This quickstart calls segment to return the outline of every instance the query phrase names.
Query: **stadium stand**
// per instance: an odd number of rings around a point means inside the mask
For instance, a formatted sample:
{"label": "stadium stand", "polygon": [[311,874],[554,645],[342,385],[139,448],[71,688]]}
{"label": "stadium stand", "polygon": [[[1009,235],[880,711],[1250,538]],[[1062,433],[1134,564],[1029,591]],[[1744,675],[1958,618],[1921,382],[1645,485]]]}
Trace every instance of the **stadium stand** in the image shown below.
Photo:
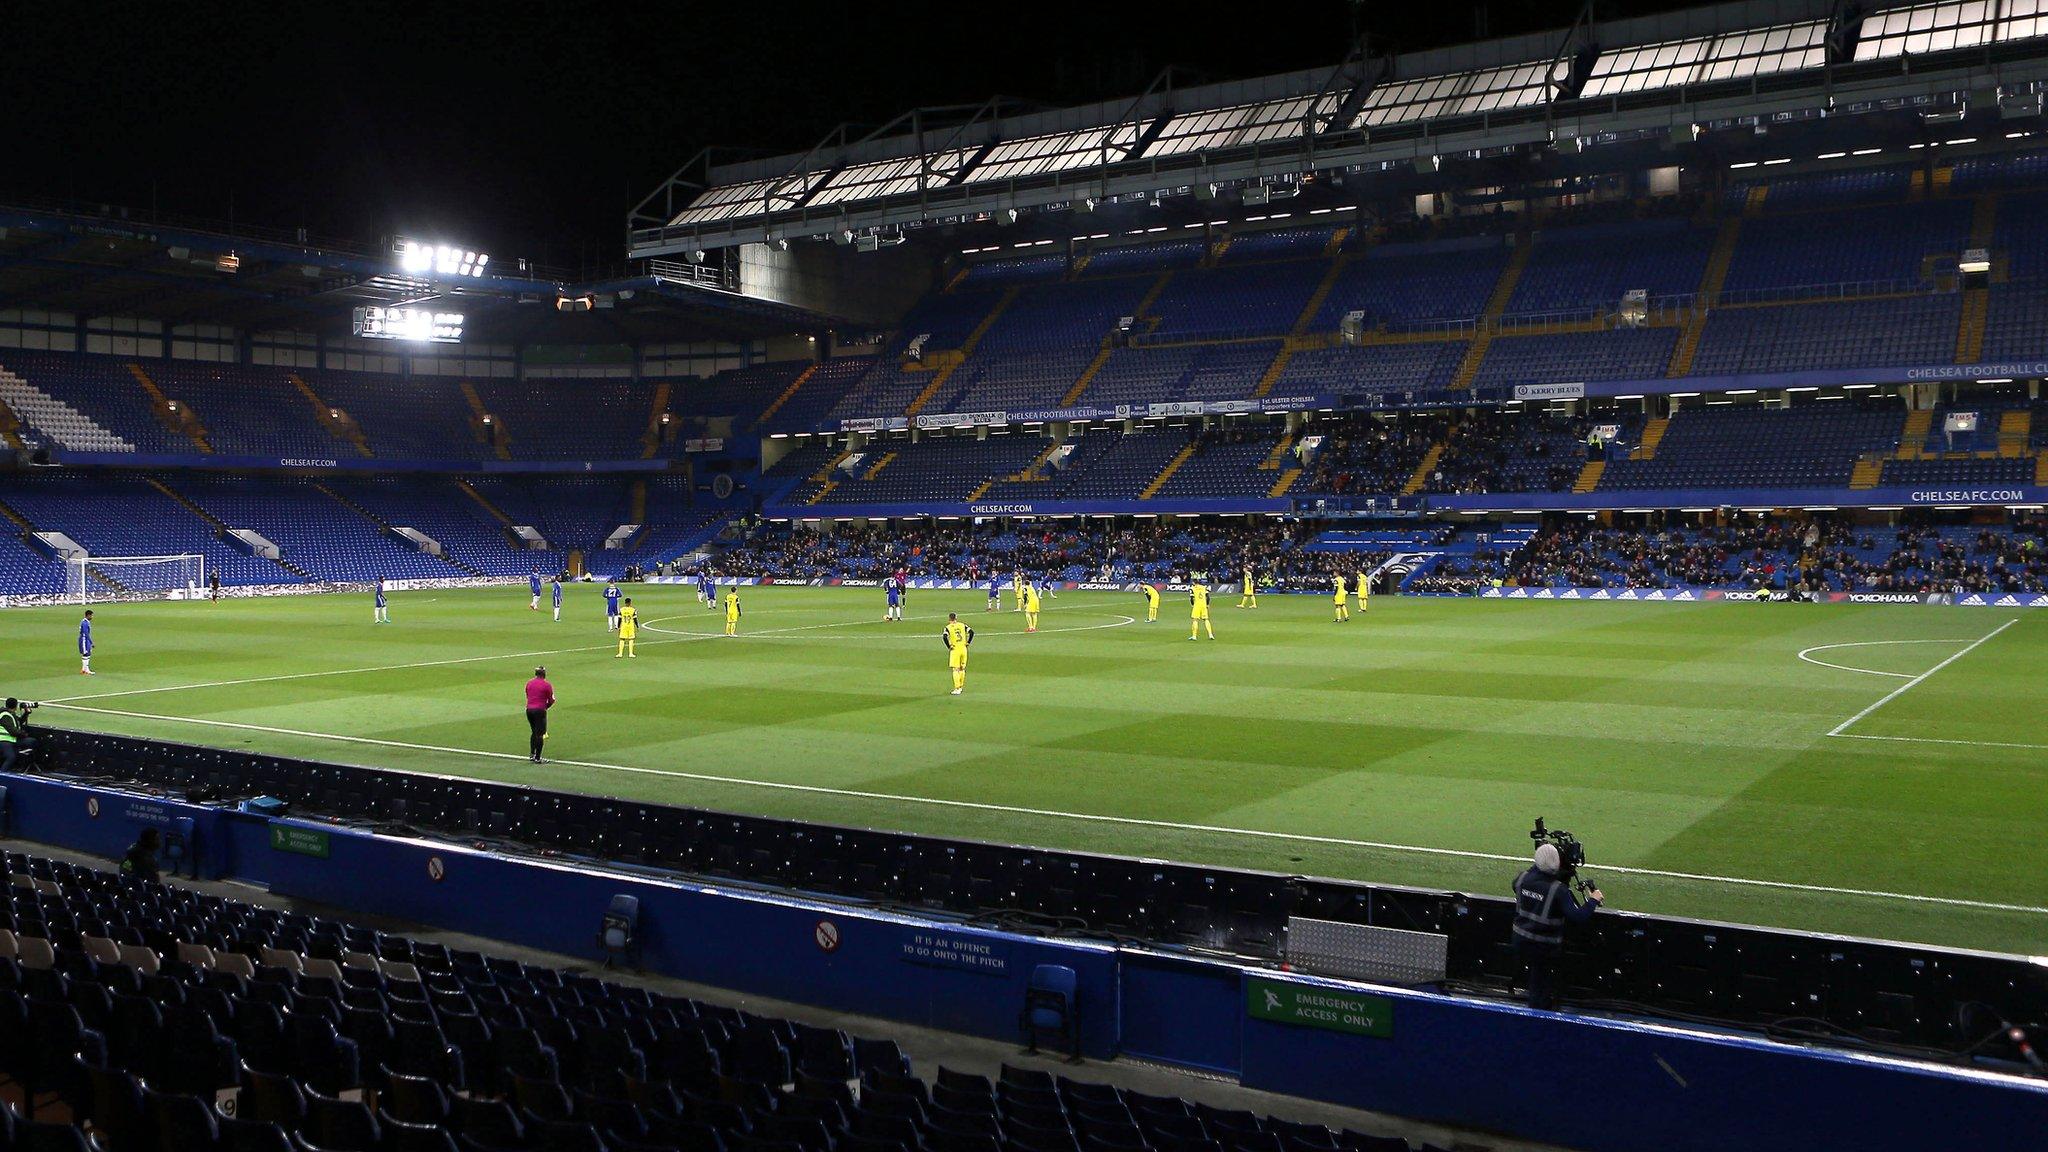
{"label": "stadium stand", "polygon": [[602,979],[12,851],[4,856],[10,883],[38,896],[6,912],[8,954],[0,957],[0,1027],[10,1039],[4,1071],[25,1096],[28,1116],[0,1104],[0,1134],[29,1148],[58,1147],[41,1134],[54,1112],[118,1152],[214,1147],[355,1150],[510,1147],[647,1150],[887,1150],[1060,1145],[1207,1152],[1223,1144],[1288,1152],[1407,1152],[1406,1141],[1279,1121],[1007,1066],[996,1080],[939,1068],[932,1083],[915,1077],[899,1045]]}
{"label": "stadium stand", "polygon": [[[1746,221],[1725,285],[1727,293],[1784,293],[1836,284],[1868,284],[1866,291],[1904,290],[1929,279],[1928,261],[1947,259],[1951,270],[1970,233],[1971,204],[1965,200],[1952,199],[1763,217]],[[1843,237],[1855,237],[1855,243],[1842,243]]]}
{"label": "stadium stand", "polygon": [[40,530],[63,532],[96,556],[152,556],[194,553],[204,556],[208,571],[219,573],[224,584],[291,584],[305,576],[225,543],[219,528],[156,482],[131,474],[78,474],[66,472],[25,472],[0,479],[0,501]]}
{"label": "stadium stand", "polygon": [[1850,400],[1781,409],[1746,406],[1687,408],[1673,416],[1653,459],[1613,459],[1608,462],[1602,488],[1822,487],[1847,485],[1860,455],[1896,450],[1905,414],[1896,402]]}
{"label": "stadium stand", "polygon": [[1320,331],[1337,331],[1345,314],[1362,310],[1370,327],[1397,331],[1434,326],[1453,320],[1466,320],[1480,315],[1511,254],[1496,236],[1431,243],[1393,243],[1371,248],[1344,264],[1311,326]]}
{"label": "stadium stand", "polygon": [[1715,241],[1715,232],[1684,218],[1548,228],[1537,232],[1532,253],[1507,307],[1509,314],[1616,310],[1628,290],[1645,290],[1651,298],[1689,294],[1697,288]]}
{"label": "stadium stand", "polygon": [[1449,388],[1467,351],[1467,343],[1456,341],[1430,341],[1410,343],[1374,344],[1305,350],[1292,353],[1275,384],[1275,391],[1283,395],[1326,388],[1338,393],[1370,394]]}
{"label": "stadium stand", "polygon": [[239,478],[197,474],[172,475],[169,486],[180,497],[227,527],[255,530],[279,547],[282,563],[323,579],[344,581],[449,578],[465,575],[461,570],[402,541],[362,518],[351,516],[310,481],[282,480],[253,484]]}
{"label": "stadium stand", "polygon": [[1692,365],[1694,376],[1737,375],[1896,364],[1935,364],[1953,362],[1960,305],[1957,294],[1944,293],[1873,300],[1802,304],[1773,307],[1731,307],[1714,309],[1707,319],[1701,343]]}
{"label": "stadium stand", "polygon": [[1096,430],[1082,437],[1073,460],[1055,483],[1055,496],[1064,499],[1136,499],[1182,450],[1190,445],[1190,431],[1182,427],[1167,427],[1124,432]]}
{"label": "stadium stand", "polygon": [[1494,337],[1472,383],[1474,387],[1567,381],[1632,380],[1662,377],[1669,362],[1679,331],[1673,327],[1646,327],[1584,332],[1552,333],[1509,332]]}
{"label": "stadium stand", "polygon": [[[151,413],[147,397],[124,361],[116,357],[8,350],[0,351],[0,367],[27,387],[10,383],[9,403],[12,408],[15,396],[31,402],[16,410],[36,433],[62,446],[93,451],[192,452],[193,444],[162,426]],[[27,389],[34,389],[41,397],[32,396]],[[46,429],[37,421],[50,421]]]}

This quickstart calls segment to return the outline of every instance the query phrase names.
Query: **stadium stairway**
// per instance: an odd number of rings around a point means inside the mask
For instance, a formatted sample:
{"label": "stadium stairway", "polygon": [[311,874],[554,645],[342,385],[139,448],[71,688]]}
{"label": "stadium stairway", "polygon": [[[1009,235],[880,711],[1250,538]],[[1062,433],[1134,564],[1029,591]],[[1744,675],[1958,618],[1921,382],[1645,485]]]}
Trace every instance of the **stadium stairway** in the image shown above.
{"label": "stadium stairway", "polygon": [[513,524],[512,519],[472,485],[468,480],[457,477],[453,481],[457,488],[474,501],[504,526],[510,539],[509,531]]}
{"label": "stadium stairway", "polygon": [[1636,448],[1632,449],[1629,456],[1629,460],[1652,460],[1656,458],[1657,450],[1669,428],[1671,418],[1663,417],[1655,417],[1646,421],[1641,438]]}
{"label": "stadium stairway", "polygon": [[[145,483],[188,510],[203,521],[211,528],[216,539],[226,542],[232,527],[224,520],[190,498],[155,477],[145,477]],[[302,580],[317,582],[318,578],[309,571],[281,557],[269,561]],[[95,572],[111,584],[113,580]]]}
{"label": "stadium stairway", "polygon": [[2048,486],[2048,449],[2044,449],[2037,455],[2034,482],[2037,486]]}
{"label": "stadium stairway", "polygon": [[996,303],[963,340],[957,357],[951,358],[933,373],[933,380],[910,402],[903,415],[915,416],[940,394],[956,370],[974,351],[981,341],[1023,290],[1022,285],[1013,285],[1004,291]]}
{"label": "stadium stairway", "polygon": [[343,410],[329,403],[317,393],[307,381],[296,372],[286,374],[287,381],[314,407],[316,419],[335,439],[349,445],[363,458],[373,458],[374,454],[359,424]]}
{"label": "stadium stairway", "polygon": [[1085,391],[1099,373],[1108,363],[1114,349],[1106,341],[1063,398],[1059,406],[1065,408],[1076,405]]}
{"label": "stadium stairway", "polygon": [[788,403],[817,372],[819,365],[814,363],[805,368],[761,413],[754,422],[754,427],[758,429],[764,426],[769,419]]}
{"label": "stadium stairway", "polygon": [[[321,483],[316,481],[309,484],[312,488],[328,498],[375,524],[386,533],[396,536],[393,525],[353,500]],[[483,577],[486,573],[444,554],[438,558],[469,576]]]}
{"label": "stadium stairway", "polygon": [[25,536],[36,531],[34,524],[26,517],[6,503],[4,500],[0,500],[0,514],[15,525],[21,530],[21,535]]}
{"label": "stadium stairway", "polygon": [[[1335,287],[1348,261],[1348,256],[1336,254],[1290,330],[1293,335],[1307,332]],[[1340,244],[1347,230],[1339,227],[1333,235],[1333,244]]]}
{"label": "stadium stairway", "polygon": [[1728,274],[1739,241],[1742,219],[1738,216],[1723,221],[1695,294],[1694,305],[1686,317],[1667,372],[1667,378],[1677,378],[1689,375],[1705,329],[1708,313],[1717,301]]}
{"label": "stadium stairway", "polygon": [[1462,359],[1451,385],[1454,390],[1465,390],[1471,387],[1493,339],[1493,332],[1511,299],[1535,249],[1533,238],[1525,232],[1518,234],[1515,250],[1504,268],[1487,303],[1477,330]]}
{"label": "stadium stairway", "polygon": [[189,405],[181,405],[165,395],[140,364],[130,362],[127,368],[149,399],[152,410],[160,424],[167,430],[189,439],[201,454],[211,454],[213,450],[206,438],[203,423]]}
{"label": "stadium stairway", "polygon": [[647,426],[641,438],[642,459],[651,459],[659,452],[662,442],[662,418],[667,412],[673,382],[666,379],[658,380],[651,400]]}
{"label": "stadium stairway", "polygon": [[1198,447],[1198,442],[1192,440],[1181,448],[1156,476],[1149,482],[1139,495],[1139,500],[1148,500],[1153,498],[1182,466],[1194,455]]}
{"label": "stadium stairway", "polygon": [[1158,323],[1158,317],[1149,315],[1150,310],[1164,293],[1174,278],[1174,269],[1169,269],[1160,273],[1132,310],[1132,314],[1141,330],[1148,331]]}
{"label": "stadium stairway", "polygon": [[1571,491],[1576,494],[1583,494],[1595,491],[1606,468],[1606,460],[1589,460],[1582,467],[1573,484]]}
{"label": "stadium stairway", "polygon": [[1259,470],[1272,471],[1281,470],[1288,457],[1297,436],[1292,432],[1286,432],[1280,439],[1269,454],[1258,466]]}
{"label": "stadium stairway", "polygon": [[25,450],[27,446],[19,433],[23,425],[17,414],[7,404],[4,398],[0,398],[0,441],[4,441],[7,446],[17,451]]}
{"label": "stadium stairway", "polygon": [[1925,443],[1931,430],[1934,414],[1933,409],[1917,409],[1906,414],[1900,434],[1900,439],[1893,458],[1900,460],[1914,460],[1923,458]]}
{"label": "stadium stairway", "polygon": [[1959,324],[1955,350],[1955,362],[1959,364],[1973,364],[1981,359],[1989,307],[1989,294],[1987,286],[1978,285],[1966,288],[1962,295],[1962,306],[1959,311]]}
{"label": "stadium stairway", "polygon": [[1284,339],[1279,350],[1262,374],[1252,393],[1253,398],[1268,397],[1285,374],[1290,361],[1297,352],[1309,351],[1332,347],[1332,338],[1327,334],[1304,334],[1296,333]]}
{"label": "stadium stairway", "polygon": [[1998,429],[1997,454],[1999,458],[2021,458],[2027,456],[2032,434],[2030,409],[2016,408],[2002,412]]}
{"label": "stadium stairway", "polygon": [[1278,498],[1284,496],[1300,478],[1303,474],[1303,470],[1299,468],[1290,468],[1285,470],[1267,494],[1268,498]]}
{"label": "stadium stairway", "polygon": [[1445,428],[1444,438],[1429,447],[1402,488],[1401,496],[1413,496],[1420,492],[1428,482],[1431,475],[1446,451],[1446,443],[1457,427],[1453,424]]}
{"label": "stadium stairway", "polygon": [[871,481],[875,479],[893,462],[897,459],[899,453],[895,451],[889,451],[873,464],[866,469],[861,478],[864,481]]}
{"label": "stadium stairway", "polygon": [[471,429],[477,443],[490,446],[499,460],[508,460],[512,458],[509,448],[512,441],[502,421],[489,413],[474,385],[469,380],[461,380],[459,384],[459,390],[470,410],[471,416]]}
{"label": "stadium stairway", "polygon": [[1885,460],[1882,455],[1870,454],[1857,459],[1853,467],[1849,487],[1854,490],[1867,490],[1877,487],[1881,482]]}

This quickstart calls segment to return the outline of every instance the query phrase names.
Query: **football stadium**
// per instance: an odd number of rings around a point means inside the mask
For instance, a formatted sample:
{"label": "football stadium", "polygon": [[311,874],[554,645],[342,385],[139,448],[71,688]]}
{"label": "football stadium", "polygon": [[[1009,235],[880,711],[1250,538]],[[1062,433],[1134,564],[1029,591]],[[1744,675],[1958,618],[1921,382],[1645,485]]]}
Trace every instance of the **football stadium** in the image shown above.
{"label": "football stadium", "polygon": [[[785,107],[776,67],[731,69],[690,135],[585,140],[644,178],[625,194],[538,183],[469,235],[398,172],[440,129],[404,115],[340,147],[378,158],[325,185],[276,184],[340,230],[103,201],[130,185],[56,198],[0,173],[0,737],[0,1151],[1351,1152],[1925,1149],[2048,1145],[2048,491],[2048,0],[1745,0],[1706,7],[1529,5],[1452,30],[1366,4],[1292,48],[1207,41],[1226,73],[1058,66],[1060,99],[943,103],[958,84],[1029,82],[1034,52],[872,83],[845,114]],[[602,241],[516,234],[520,199],[572,198]],[[780,36],[763,13],[723,13],[736,44]],[[599,41],[539,41],[519,51],[605,60]]]}

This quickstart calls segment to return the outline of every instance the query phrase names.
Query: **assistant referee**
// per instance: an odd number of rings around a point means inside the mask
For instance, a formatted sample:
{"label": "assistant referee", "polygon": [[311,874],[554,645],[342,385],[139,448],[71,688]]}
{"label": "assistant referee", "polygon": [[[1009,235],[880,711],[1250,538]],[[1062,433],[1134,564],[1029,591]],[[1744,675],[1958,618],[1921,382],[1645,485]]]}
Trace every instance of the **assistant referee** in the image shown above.
{"label": "assistant referee", "polygon": [[534,677],[525,684],[526,704],[526,716],[530,729],[530,760],[535,763],[544,763],[542,754],[547,732],[547,715],[555,700],[552,684],[546,679],[545,666],[537,666],[534,670]]}

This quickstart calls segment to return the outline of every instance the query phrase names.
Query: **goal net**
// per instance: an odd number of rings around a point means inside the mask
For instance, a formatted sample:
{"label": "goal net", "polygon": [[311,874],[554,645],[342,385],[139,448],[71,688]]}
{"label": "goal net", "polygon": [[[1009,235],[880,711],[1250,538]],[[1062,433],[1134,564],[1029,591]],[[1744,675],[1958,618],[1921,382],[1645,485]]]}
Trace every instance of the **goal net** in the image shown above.
{"label": "goal net", "polygon": [[129,599],[176,599],[199,598],[206,583],[204,556],[197,554],[162,556],[74,556],[67,559],[67,595],[76,602]]}

